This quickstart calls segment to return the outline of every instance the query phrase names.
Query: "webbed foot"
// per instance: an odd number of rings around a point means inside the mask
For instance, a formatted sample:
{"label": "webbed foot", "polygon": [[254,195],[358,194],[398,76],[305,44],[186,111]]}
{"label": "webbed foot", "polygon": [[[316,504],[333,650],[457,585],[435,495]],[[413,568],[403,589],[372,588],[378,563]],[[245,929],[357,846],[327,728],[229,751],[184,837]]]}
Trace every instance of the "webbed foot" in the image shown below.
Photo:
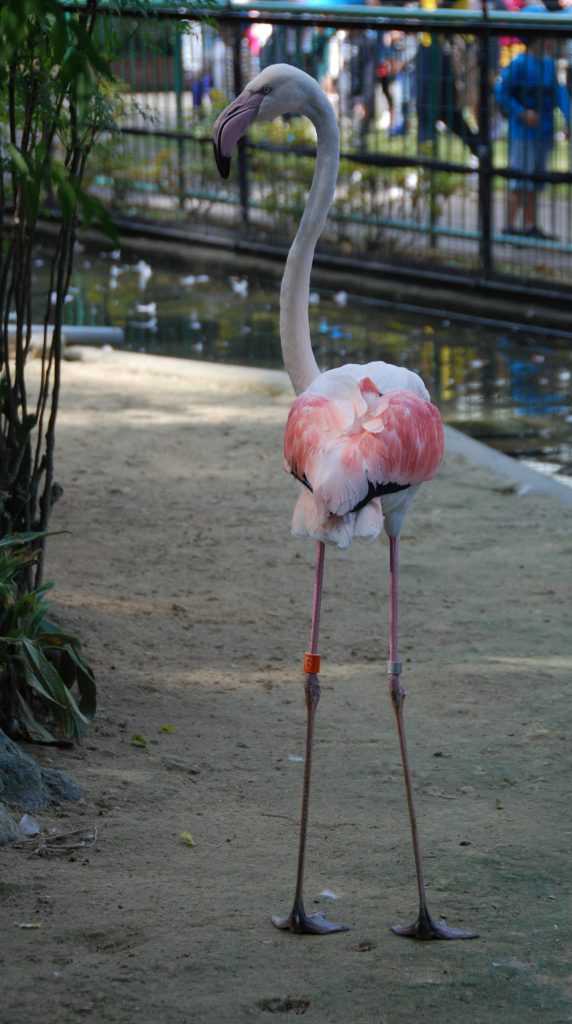
{"label": "webbed foot", "polygon": [[479,933],[472,931],[467,931],[450,926],[444,919],[438,922],[434,921],[426,909],[421,909],[416,920],[408,925],[397,925],[391,926],[391,931],[397,935],[422,940],[429,940],[438,939],[443,940],[468,939],[477,938]]}
{"label": "webbed foot", "polygon": [[302,906],[295,905],[288,916],[273,915],[271,920],[276,927],[282,930],[288,930],[296,934],[326,934],[348,930],[348,926],[337,924],[327,920],[323,913],[307,914]]}

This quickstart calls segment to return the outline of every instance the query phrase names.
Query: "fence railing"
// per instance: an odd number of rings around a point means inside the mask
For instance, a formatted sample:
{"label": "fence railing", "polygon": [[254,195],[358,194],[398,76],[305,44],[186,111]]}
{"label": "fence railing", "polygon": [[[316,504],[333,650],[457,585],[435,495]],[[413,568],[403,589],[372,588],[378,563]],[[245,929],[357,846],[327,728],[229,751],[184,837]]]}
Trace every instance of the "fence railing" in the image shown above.
{"label": "fence railing", "polygon": [[[568,300],[572,275],[572,180],[568,131],[572,54],[572,16],[509,13],[487,9],[487,17],[478,12],[391,7],[292,5],[278,2],[234,3],[218,10],[216,27],[199,20],[181,34],[179,11],[163,8],[135,29],[139,15],[123,10],[120,27],[129,39],[127,55],[115,68],[126,104],[120,138],[104,138],[93,157],[92,184],[118,217],[199,238],[270,252],[286,249],[295,231],[313,173],[314,135],[310,123],[297,118],[254,128],[238,149],[236,169],[228,183],[219,183],[213,166],[210,129],[217,112],[263,67],[278,60],[295,64],[321,80],[339,117],[342,145],[338,191],[317,257],[325,262],[360,267],[459,280]],[[526,125],[516,108],[532,110]]]}

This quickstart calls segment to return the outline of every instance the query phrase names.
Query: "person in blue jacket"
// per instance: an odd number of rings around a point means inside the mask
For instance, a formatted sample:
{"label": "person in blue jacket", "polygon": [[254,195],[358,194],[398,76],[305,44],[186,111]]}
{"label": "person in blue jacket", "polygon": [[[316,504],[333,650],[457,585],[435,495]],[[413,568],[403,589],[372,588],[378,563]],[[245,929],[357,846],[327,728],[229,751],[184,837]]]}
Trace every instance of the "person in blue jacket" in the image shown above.
{"label": "person in blue jacket", "polygon": [[[527,174],[542,174],[546,172],[550,155],[554,142],[554,110],[559,107],[570,129],[570,97],[565,86],[558,81],[556,63],[553,57],[554,41],[545,37],[529,37],[526,43],[526,50],[513,59],[504,69],[495,86],[495,94],[498,105],[508,119],[509,139],[509,167]],[[551,238],[537,225],[537,196],[543,182],[520,178],[509,180],[507,223],[503,233],[540,238]],[[518,228],[517,221],[522,207],[522,226]]]}

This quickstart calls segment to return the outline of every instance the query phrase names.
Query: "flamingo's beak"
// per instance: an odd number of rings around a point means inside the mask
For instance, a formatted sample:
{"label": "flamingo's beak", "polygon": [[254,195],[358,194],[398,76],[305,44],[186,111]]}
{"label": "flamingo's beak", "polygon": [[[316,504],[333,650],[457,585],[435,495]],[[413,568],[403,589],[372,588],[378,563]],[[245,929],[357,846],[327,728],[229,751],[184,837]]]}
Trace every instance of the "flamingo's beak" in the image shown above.
{"label": "flamingo's beak", "polygon": [[214,124],[212,134],[216,164],[220,174],[224,179],[228,178],[230,170],[230,159],[234,147],[238,140],[244,135],[251,123],[255,120],[264,96],[263,92],[252,92],[246,89],[219,115]]}

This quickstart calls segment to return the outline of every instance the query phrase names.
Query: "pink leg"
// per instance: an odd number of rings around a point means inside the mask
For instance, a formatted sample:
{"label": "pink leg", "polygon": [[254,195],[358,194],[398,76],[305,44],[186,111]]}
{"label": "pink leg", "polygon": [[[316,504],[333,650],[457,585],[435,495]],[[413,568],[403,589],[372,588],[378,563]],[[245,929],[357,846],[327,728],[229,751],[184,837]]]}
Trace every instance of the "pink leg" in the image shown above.
{"label": "pink leg", "polygon": [[410,821],[419,897],[419,911],[417,919],[409,925],[394,925],[391,929],[395,934],[424,940],[433,939],[467,939],[477,937],[478,933],[449,927],[444,920],[437,923],[432,919],[427,906],[421,851],[417,825],[412,781],[407,748],[403,710],[405,691],[400,680],[401,666],[398,653],[398,538],[390,538],[390,646],[388,670],[390,694],[396,718]]}
{"label": "pink leg", "polygon": [[303,881],[310,792],[314,728],[316,710],[320,695],[320,688],[318,674],[318,642],[325,546],[322,542],[317,542],[316,561],[310,646],[305,659],[305,695],[307,714],[306,752],[304,774],[298,860],[297,877],[293,908],[288,916],[272,916],[272,923],[280,929],[297,933],[324,934],[347,930],[346,926],[330,922],[320,913],[310,915],[305,912],[303,901]]}

